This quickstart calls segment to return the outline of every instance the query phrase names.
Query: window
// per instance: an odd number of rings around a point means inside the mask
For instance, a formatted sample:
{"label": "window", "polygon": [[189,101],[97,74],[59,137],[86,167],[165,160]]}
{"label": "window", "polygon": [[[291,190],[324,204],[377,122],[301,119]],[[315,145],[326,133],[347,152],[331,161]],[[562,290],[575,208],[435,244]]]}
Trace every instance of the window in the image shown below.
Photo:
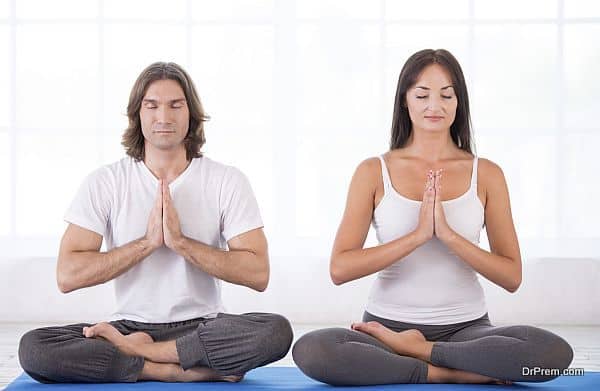
{"label": "window", "polygon": [[[164,8],[163,2],[99,0],[95,3],[72,1],[0,0],[0,194],[0,243],[8,256],[55,255],[65,225],[61,217],[87,172],[125,156],[119,140],[127,122],[125,111],[130,88],[143,67],[158,60],[179,62],[192,75],[208,115],[206,156],[238,167],[248,175],[259,200],[272,255],[327,256],[343,211],[348,187],[354,169],[364,159],[387,151],[397,77],[406,58],[425,47],[450,49],[461,62],[469,87],[477,153],[500,164],[508,181],[516,227],[525,259],[534,256],[599,256],[600,185],[597,180],[600,164],[596,156],[600,148],[600,126],[594,115],[600,106],[600,82],[595,69],[600,60],[600,7],[597,2],[576,0],[487,2],[482,0],[432,1],[425,5],[401,1],[332,0],[174,1]],[[372,233],[367,244],[376,244]]]}

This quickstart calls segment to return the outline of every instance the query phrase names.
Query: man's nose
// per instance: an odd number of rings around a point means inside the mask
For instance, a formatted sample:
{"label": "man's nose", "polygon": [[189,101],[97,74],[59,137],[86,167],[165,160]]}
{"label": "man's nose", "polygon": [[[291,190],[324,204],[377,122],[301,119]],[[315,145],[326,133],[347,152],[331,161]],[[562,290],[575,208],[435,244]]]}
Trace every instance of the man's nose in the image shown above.
{"label": "man's nose", "polygon": [[169,110],[166,106],[162,105],[159,105],[156,111],[156,119],[160,122],[169,122],[169,118],[170,114]]}

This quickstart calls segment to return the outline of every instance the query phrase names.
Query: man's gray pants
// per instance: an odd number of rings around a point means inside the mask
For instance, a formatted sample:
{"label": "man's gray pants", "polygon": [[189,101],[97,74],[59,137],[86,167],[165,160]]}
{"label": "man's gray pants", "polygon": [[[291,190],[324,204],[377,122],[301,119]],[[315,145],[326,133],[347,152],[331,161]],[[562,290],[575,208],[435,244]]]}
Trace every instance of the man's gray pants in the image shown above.
{"label": "man's gray pants", "polygon": [[[181,367],[187,369],[194,367],[207,367],[215,370],[222,375],[241,375],[250,370],[281,359],[287,354],[293,339],[292,329],[287,319],[280,315],[264,313],[250,313],[239,315],[221,313],[215,318],[202,318],[170,323],[146,323],[127,320],[109,322],[124,335],[136,332],[144,332],[150,335],[155,342],[175,340]],[[43,383],[60,382],[136,382],[144,365],[144,358],[122,354],[112,343],[102,339],[85,337],[82,331],[83,327],[92,325],[81,323],[71,325],[36,329],[28,332],[21,338],[19,349],[19,357],[22,368],[33,378]]]}

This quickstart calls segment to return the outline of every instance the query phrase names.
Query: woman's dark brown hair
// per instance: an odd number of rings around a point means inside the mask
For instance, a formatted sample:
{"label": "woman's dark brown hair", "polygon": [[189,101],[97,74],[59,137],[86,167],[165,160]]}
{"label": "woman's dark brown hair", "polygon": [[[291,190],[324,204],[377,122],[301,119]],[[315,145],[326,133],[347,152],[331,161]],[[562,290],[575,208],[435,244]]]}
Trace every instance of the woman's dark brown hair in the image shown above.
{"label": "woman's dark brown hair", "polygon": [[402,69],[399,77],[395,99],[390,146],[390,150],[404,147],[412,132],[412,125],[406,101],[406,92],[415,85],[420,74],[428,65],[438,64],[444,68],[450,75],[455,93],[457,97],[457,106],[455,119],[450,128],[450,134],[454,143],[461,149],[471,153],[474,148],[471,132],[471,124],[467,88],[462,70],[456,58],[449,52],[443,49],[434,50],[430,49],[425,49],[414,54],[407,60]]}
{"label": "woman's dark brown hair", "polygon": [[209,118],[204,111],[192,80],[182,67],[175,63],[169,62],[155,62],[142,71],[138,77],[131,91],[127,108],[127,113],[129,124],[122,137],[122,144],[125,148],[128,155],[139,161],[144,159],[144,144],[145,140],[141,129],[140,112],[142,101],[150,84],[158,80],[176,80],[183,90],[189,111],[189,125],[187,134],[184,140],[187,160],[202,156],[200,149],[205,144],[204,124]]}

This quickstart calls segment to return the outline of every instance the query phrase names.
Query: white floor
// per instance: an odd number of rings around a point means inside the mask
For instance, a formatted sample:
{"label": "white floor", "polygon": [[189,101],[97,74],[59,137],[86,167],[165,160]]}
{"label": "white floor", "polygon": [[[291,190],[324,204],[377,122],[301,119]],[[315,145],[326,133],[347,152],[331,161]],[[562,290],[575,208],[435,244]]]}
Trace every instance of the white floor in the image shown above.
{"label": "white floor", "polygon": [[[571,368],[583,368],[587,371],[600,371],[600,326],[593,327],[585,326],[570,326],[536,325],[558,334],[567,340],[574,349],[575,355]],[[44,324],[5,323],[0,325],[0,388],[4,388],[12,380],[22,372],[18,361],[17,352],[18,342],[21,336],[27,331],[34,328],[45,326]],[[332,327],[332,325],[294,325],[295,340],[308,331],[325,327]],[[279,366],[294,366],[290,352],[284,359],[270,365]]]}

